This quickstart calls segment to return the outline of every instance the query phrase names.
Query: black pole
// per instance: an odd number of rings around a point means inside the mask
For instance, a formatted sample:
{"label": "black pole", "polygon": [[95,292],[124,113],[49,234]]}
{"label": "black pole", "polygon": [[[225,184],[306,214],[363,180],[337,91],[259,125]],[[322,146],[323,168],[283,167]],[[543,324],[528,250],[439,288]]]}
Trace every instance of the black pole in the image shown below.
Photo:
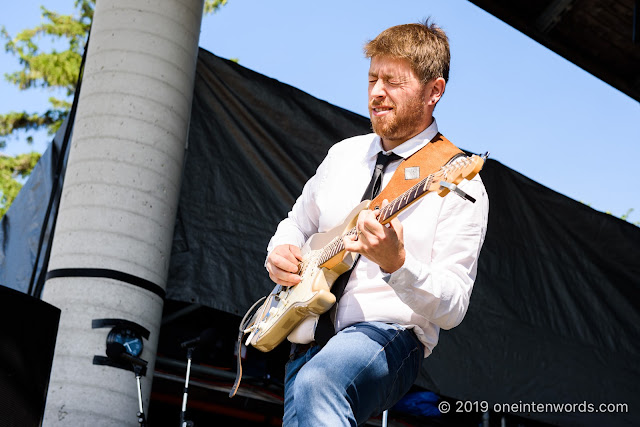
{"label": "black pole", "polygon": [[[78,75],[78,79],[71,108],[67,120],[66,127],[60,151],[56,159],[56,165],[51,193],[41,229],[37,251],[28,290],[28,294],[37,298],[41,297],[42,289],[44,285],[44,279],[48,264],[57,216],[57,208],[60,200],[59,193],[61,193],[64,179],[66,160],[68,153],[68,148],[75,119],[77,108],[89,43],[91,29],[90,27],[87,37]],[[43,260],[41,269],[39,271],[38,267],[45,238],[54,204],[55,204],[55,210],[47,244],[46,252]],[[51,149],[56,148],[53,143]]]}
{"label": "black pole", "polygon": [[632,40],[635,45],[636,44],[640,43],[640,0],[635,0],[633,15]]}

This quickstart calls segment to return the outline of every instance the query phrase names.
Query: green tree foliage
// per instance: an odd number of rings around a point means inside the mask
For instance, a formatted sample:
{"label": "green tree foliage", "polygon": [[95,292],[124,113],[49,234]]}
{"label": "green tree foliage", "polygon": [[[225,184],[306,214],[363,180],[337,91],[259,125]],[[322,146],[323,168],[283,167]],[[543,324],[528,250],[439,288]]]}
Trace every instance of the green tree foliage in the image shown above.
{"label": "green tree foliage", "polygon": [[[0,115],[0,138],[16,135],[18,131],[26,132],[47,129],[50,134],[54,134],[68,114],[71,105],[69,99],[75,91],[83,50],[93,14],[94,1],[88,0],[76,0],[75,4],[79,16],[61,15],[42,6],[43,23],[33,28],[23,30],[14,37],[10,36],[3,26],[1,36],[5,43],[5,50],[19,60],[21,69],[9,74],[5,74],[5,79],[22,90],[37,88],[57,89],[66,96],[66,100],[50,96],[48,109],[39,112],[15,111]],[[43,38],[50,40],[51,49],[44,49],[39,46]],[[0,145],[6,144],[7,140],[1,140]],[[33,138],[27,134],[27,142]]]}
{"label": "green tree foliage", "polygon": [[[22,90],[38,88],[50,89],[62,95],[62,99],[53,96],[49,98],[49,106],[43,111],[34,112],[22,111],[11,111],[5,114],[0,114],[0,148],[5,147],[8,141],[22,135],[27,142],[33,142],[32,132],[46,129],[50,135],[55,134],[68,114],[71,106],[71,98],[75,91],[83,52],[93,16],[95,0],[75,0],[76,15],[61,15],[42,6],[43,23],[33,28],[24,30],[12,37],[3,25],[0,29],[0,39],[4,41],[5,51],[19,59],[20,69],[4,76],[7,81]],[[31,153],[14,157],[0,156],[0,217],[2,217],[17,194],[22,185],[19,181],[27,178],[40,155]],[[226,4],[228,0],[204,0],[204,14],[213,13]],[[51,43],[42,43],[43,39]]]}
{"label": "green tree foliage", "polygon": [[227,4],[227,0],[205,0],[204,7],[204,14],[214,13],[221,7]]}
{"label": "green tree foliage", "polygon": [[21,154],[14,157],[6,156],[0,154],[0,217],[4,216],[7,210],[17,195],[22,186],[19,179],[25,180],[40,158],[41,154],[34,152],[31,153]]}
{"label": "green tree foliage", "polygon": [[[628,221],[629,217],[629,215],[635,210],[632,208],[630,208],[626,213],[620,216],[620,220],[621,219],[625,221]],[[640,221],[637,221],[632,223],[635,224],[633,225],[640,226]],[[607,213],[609,213],[608,211]]]}

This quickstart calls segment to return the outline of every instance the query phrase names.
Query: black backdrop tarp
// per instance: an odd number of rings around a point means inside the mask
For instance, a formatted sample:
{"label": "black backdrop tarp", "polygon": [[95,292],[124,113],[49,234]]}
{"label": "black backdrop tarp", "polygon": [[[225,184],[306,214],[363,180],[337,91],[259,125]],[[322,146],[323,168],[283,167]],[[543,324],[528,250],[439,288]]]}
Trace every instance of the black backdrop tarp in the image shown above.
{"label": "black backdrop tarp", "polygon": [[236,314],[243,314],[255,301],[269,292],[272,287],[263,265],[267,244],[277,224],[286,214],[300,192],[304,183],[311,176],[331,145],[340,139],[367,131],[368,122],[363,117],[318,100],[294,88],[246,69],[201,50],[197,70],[189,140],[172,255],[167,298],[191,301]]}
{"label": "black backdrop tarp", "polygon": [[56,134],[53,140],[36,165],[27,181],[0,222],[0,285],[39,297],[44,279],[42,272],[46,270],[51,232],[55,225],[55,219],[62,186],[61,177],[64,173],[68,152],[65,136],[69,119],[66,119]]}
{"label": "black backdrop tarp", "polygon": [[[594,210],[542,186],[491,159],[481,174],[490,198],[489,226],[469,311],[463,323],[452,331],[444,331],[434,353],[425,361],[417,384],[445,396],[493,404],[515,404],[519,415],[560,425],[640,425],[640,397],[637,386],[640,379],[640,306],[637,292],[640,288],[640,228]],[[314,98],[298,90],[201,50],[198,62],[191,126],[167,289],[167,298],[201,304],[239,315],[273,287],[263,267],[266,245],[279,220],[284,216],[330,146],[342,138],[370,131],[367,119]],[[31,269],[39,215],[32,214],[27,222],[7,224],[6,217],[0,228],[0,283],[27,292],[16,272]],[[42,210],[39,200],[21,194],[8,213]],[[626,403],[628,409],[613,413],[596,413],[601,403]],[[48,183],[35,172],[28,185],[37,188]],[[20,261],[10,255],[14,250],[32,254]],[[530,404],[575,404],[554,409]]]}

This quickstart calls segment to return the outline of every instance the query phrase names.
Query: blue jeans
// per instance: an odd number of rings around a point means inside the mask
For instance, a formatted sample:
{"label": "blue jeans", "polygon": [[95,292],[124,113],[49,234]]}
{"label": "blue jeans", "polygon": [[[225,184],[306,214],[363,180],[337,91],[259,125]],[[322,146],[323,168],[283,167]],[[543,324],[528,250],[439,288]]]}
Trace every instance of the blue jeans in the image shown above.
{"label": "blue jeans", "polygon": [[398,325],[378,322],[362,322],[344,329],[337,334],[322,348],[315,346],[287,363],[285,370],[285,401],[283,425],[287,427],[300,426],[354,426],[362,424],[395,404],[410,388],[417,377],[424,354],[423,346],[412,332]]}

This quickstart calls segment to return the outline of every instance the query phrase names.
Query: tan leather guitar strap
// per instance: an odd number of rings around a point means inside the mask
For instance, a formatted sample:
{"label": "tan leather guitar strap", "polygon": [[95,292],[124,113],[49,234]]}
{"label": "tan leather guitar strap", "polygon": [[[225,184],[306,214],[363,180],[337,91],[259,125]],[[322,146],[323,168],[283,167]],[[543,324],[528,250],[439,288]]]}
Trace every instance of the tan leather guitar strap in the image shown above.
{"label": "tan leather guitar strap", "polygon": [[455,156],[463,152],[441,134],[439,132],[430,142],[409,157],[403,160],[387,185],[373,200],[369,207],[372,210],[381,205],[384,199],[392,201],[418,182],[439,169]]}

